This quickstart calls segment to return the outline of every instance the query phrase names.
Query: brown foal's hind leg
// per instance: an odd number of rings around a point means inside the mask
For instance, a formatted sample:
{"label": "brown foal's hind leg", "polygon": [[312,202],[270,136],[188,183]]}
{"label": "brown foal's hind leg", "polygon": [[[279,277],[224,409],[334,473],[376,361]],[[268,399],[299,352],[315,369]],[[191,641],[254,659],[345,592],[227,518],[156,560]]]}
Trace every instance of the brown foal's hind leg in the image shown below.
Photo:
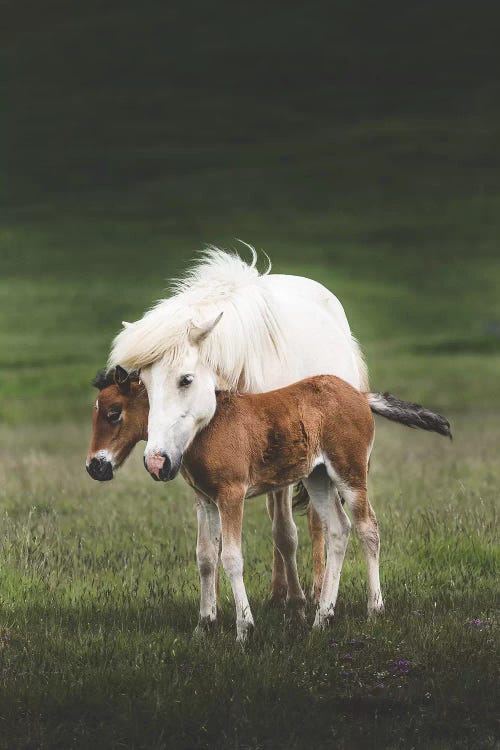
{"label": "brown foal's hind leg", "polygon": [[313,578],[311,597],[315,604],[319,603],[324,576],[325,566],[325,557],[324,553],[325,547],[325,542],[322,522],[312,503],[310,501],[307,509],[308,525],[312,548]]}
{"label": "brown foal's hind leg", "polygon": [[344,494],[352,513],[355,528],[363,549],[366,558],[368,578],[368,616],[384,613],[384,607],[380,584],[379,569],[379,558],[380,542],[377,519],[369,500],[366,489],[351,490]]}
{"label": "brown foal's hind leg", "polygon": [[[273,551],[273,564],[271,588],[271,603],[280,605],[285,602],[287,595],[287,582],[284,562],[281,554],[274,542]],[[276,501],[275,493],[268,493],[266,500],[267,508],[270,519],[273,521]]]}
{"label": "brown foal's hind leg", "polygon": [[304,482],[324,528],[327,554],[325,573],[319,602],[313,628],[324,628],[332,622],[337,598],[342,567],[349,536],[350,522],[343,509],[338,492],[323,467],[317,467]]}
{"label": "brown foal's hind leg", "polygon": [[286,602],[291,614],[301,622],[305,622],[305,597],[300,583],[297,569],[296,556],[298,541],[298,535],[292,512],[292,499],[293,487],[288,487],[274,492],[275,500],[273,522],[273,536],[275,545],[282,557],[286,573],[287,591],[287,597]]}

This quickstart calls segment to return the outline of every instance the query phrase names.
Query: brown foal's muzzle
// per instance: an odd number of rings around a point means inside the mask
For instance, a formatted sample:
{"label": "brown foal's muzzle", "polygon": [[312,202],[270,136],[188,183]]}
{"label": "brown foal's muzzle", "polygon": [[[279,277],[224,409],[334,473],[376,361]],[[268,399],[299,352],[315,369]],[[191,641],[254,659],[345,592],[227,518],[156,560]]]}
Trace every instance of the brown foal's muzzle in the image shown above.
{"label": "brown foal's muzzle", "polygon": [[94,456],[86,467],[87,471],[92,478],[98,481],[108,481],[113,479],[113,467],[110,461],[102,458],[95,458]]}

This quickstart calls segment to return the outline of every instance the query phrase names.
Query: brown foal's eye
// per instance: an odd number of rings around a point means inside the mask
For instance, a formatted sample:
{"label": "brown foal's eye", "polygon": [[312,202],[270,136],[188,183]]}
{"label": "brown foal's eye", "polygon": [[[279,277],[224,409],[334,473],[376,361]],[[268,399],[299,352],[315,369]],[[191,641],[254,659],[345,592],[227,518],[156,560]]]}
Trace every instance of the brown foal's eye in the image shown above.
{"label": "brown foal's eye", "polygon": [[108,420],[111,424],[115,424],[119,422],[121,418],[121,411],[112,411],[107,414],[107,418]]}
{"label": "brown foal's eye", "polygon": [[187,387],[193,382],[194,376],[190,374],[181,377],[179,381],[179,385],[182,389]]}

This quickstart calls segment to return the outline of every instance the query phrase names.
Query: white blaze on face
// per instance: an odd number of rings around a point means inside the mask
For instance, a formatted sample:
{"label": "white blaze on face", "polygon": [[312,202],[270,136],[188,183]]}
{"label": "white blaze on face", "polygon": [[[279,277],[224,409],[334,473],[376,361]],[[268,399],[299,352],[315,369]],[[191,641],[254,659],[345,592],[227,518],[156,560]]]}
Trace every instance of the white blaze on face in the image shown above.
{"label": "white blaze on face", "polygon": [[172,464],[176,463],[197,434],[212,418],[216,408],[215,385],[215,377],[209,369],[199,361],[197,346],[188,346],[184,355],[175,365],[162,360],[141,371],[141,377],[148,392],[149,403],[148,440],[144,456],[148,464],[154,465],[153,457],[160,455],[168,456]]}
{"label": "white blaze on face", "polygon": [[101,461],[105,461],[112,464],[113,469],[115,464],[115,460],[112,454],[107,450],[100,450],[92,455],[87,455],[86,466],[88,467],[92,459],[96,459]]}

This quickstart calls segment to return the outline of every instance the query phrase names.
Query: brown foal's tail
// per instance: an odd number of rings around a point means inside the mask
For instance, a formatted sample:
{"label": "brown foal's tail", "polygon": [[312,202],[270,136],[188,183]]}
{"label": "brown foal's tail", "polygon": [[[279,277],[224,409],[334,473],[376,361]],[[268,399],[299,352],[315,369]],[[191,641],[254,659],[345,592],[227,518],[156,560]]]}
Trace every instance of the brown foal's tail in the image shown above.
{"label": "brown foal's tail", "polygon": [[388,419],[405,425],[409,427],[432,431],[452,439],[449,421],[443,416],[433,412],[420,405],[413,403],[400,400],[389,393],[365,393],[372,412]]}

